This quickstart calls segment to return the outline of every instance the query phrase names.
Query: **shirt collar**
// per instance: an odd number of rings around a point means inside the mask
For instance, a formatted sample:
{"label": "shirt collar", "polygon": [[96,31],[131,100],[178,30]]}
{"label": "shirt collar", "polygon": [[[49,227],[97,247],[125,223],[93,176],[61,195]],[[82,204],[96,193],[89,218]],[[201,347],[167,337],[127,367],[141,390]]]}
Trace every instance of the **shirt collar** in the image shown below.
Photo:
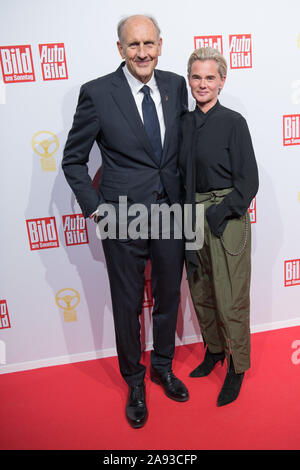
{"label": "shirt collar", "polygon": [[196,127],[201,127],[206,121],[209,116],[216,110],[221,106],[219,100],[217,100],[216,104],[205,113],[200,109],[198,105],[197,104],[194,113],[196,125]]}
{"label": "shirt collar", "polygon": [[213,107],[209,109],[206,113],[203,112],[197,104],[196,107],[195,111],[199,112],[201,114],[199,115],[205,116],[212,113],[212,112],[220,106],[220,103],[218,99],[217,101]]}
{"label": "shirt collar", "polygon": [[[125,64],[124,68],[123,66],[123,71],[126,78],[133,94],[137,94],[139,93],[141,89],[145,84],[133,76],[128,69],[126,63]],[[146,84],[151,90],[153,92],[157,85],[156,86],[156,81],[153,73],[151,78]]]}

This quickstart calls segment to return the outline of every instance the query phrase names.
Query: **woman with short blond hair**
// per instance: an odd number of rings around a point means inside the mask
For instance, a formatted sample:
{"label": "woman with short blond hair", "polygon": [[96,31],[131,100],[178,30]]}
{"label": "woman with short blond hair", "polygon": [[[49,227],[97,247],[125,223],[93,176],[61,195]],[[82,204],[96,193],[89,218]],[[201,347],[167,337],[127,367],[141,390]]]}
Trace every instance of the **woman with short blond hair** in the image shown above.
{"label": "woman with short blond hair", "polygon": [[251,264],[251,228],[249,219],[248,208],[258,189],[258,171],[250,134],[246,121],[242,115],[221,105],[218,98],[226,80],[227,68],[226,61],[221,53],[211,47],[194,50],[188,62],[188,80],[192,94],[196,101],[196,107],[194,111],[185,115],[182,122],[182,144],[180,156],[180,164],[186,190],[186,204],[204,204],[204,246],[198,251],[186,251],[186,264],[190,291],[206,349],[204,360],[189,376],[194,377],[208,376],[217,363],[227,359],[227,375],[218,399],[218,406],[223,406],[235,400],[239,394],[245,371],[250,368],[250,324],[249,317],[250,303],[249,299]]}

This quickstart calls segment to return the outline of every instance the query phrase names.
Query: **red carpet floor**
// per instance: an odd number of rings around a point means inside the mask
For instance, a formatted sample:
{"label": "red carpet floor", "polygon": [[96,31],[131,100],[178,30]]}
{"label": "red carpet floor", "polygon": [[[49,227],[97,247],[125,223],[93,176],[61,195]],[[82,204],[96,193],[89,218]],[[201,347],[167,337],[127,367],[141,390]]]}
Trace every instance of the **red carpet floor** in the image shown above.
{"label": "red carpet floor", "polygon": [[[174,362],[174,372],[189,386],[190,400],[185,403],[177,403],[167,398],[159,386],[151,382],[147,373],[146,381],[149,418],[145,426],[137,430],[131,428],[127,423],[124,412],[127,393],[127,386],[120,377],[116,358],[111,358],[8,374],[0,375],[0,449],[67,449],[136,450],[140,449],[155,450],[220,450],[225,449],[300,450],[300,365],[296,351],[292,347],[293,342],[300,339],[300,326],[261,333],[252,334],[252,368],[246,373],[240,396],[236,402],[221,408],[216,407],[216,401],[226,373],[225,364],[216,368],[208,378],[193,379],[188,377],[190,370],[196,366],[203,357],[203,345],[199,344],[177,347]],[[143,360],[149,366],[149,353],[145,353]]]}

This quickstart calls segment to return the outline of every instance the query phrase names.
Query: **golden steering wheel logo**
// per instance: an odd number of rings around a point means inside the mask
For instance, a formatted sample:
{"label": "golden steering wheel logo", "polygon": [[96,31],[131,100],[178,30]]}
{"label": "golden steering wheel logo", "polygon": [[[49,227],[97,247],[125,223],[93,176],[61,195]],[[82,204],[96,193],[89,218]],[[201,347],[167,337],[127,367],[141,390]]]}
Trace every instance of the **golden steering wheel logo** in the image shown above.
{"label": "golden steering wheel logo", "polygon": [[300,32],[297,37],[297,45],[300,50]]}
{"label": "golden steering wheel logo", "polygon": [[59,308],[63,309],[64,319],[65,322],[72,322],[77,321],[77,313],[75,309],[78,305],[80,301],[80,296],[78,292],[74,289],[70,288],[63,288],[56,293],[55,300],[56,303]]}
{"label": "golden steering wheel logo", "polygon": [[35,133],[31,141],[31,145],[34,152],[38,154],[41,158],[41,163],[42,171],[49,172],[56,171],[56,167],[55,160],[53,156],[59,147],[59,142],[57,136],[51,132],[47,131],[40,131]]}

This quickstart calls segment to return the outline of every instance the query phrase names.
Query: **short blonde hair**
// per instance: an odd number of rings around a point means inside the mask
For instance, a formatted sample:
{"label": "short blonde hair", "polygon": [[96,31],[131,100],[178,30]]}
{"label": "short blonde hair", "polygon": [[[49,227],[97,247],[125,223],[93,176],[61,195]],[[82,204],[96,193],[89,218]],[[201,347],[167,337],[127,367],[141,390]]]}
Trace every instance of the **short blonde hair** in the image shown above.
{"label": "short blonde hair", "polygon": [[194,51],[191,55],[188,62],[188,76],[190,76],[192,65],[197,60],[203,61],[208,60],[215,60],[218,65],[218,71],[221,77],[222,78],[226,77],[227,71],[227,63],[223,55],[215,48],[209,47],[199,48]]}

